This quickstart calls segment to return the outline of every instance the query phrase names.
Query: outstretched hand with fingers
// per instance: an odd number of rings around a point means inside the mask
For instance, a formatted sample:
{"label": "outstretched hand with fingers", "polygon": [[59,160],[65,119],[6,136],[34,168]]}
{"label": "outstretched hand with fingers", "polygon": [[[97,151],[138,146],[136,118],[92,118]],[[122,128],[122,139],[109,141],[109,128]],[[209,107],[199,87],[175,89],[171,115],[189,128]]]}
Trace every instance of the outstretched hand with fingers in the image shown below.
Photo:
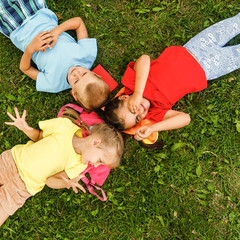
{"label": "outstretched hand with fingers", "polygon": [[26,110],[24,110],[22,116],[20,117],[19,113],[17,108],[15,107],[14,109],[16,116],[15,118],[12,114],[11,115],[8,111],[7,114],[13,121],[14,122],[5,122],[5,124],[10,125],[12,125],[18,128],[19,130],[24,131],[28,130],[32,130],[34,128],[29,127],[29,126],[25,120],[26,114]]}
{"label": "outstretched hand with fingers", "polygon": [[67,179],[66,177],[62,176],[63,180],[65,181],[67,185],[67,189],[68,189],[72,188],[75,193],[78,193],[77,187],[78,188],[83,192],[86,193],[86,191],[82,185],[80,184],[79,183],[80,179],[85,176],[83,175],[79,175],[79,176],[73,179]]}

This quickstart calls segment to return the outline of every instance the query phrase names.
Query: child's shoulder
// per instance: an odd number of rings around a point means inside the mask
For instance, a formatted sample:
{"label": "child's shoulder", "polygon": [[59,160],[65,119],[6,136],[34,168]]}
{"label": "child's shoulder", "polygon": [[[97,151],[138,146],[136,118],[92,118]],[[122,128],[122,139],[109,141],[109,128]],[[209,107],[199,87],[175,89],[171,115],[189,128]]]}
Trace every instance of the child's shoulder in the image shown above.
{"label": "child's shoulder", "polygon": [[67,118],[59,117],[60,118],[55,118],[41,121],[40,120],[39,125],[42,129],[42,127],[46,127],[51,128],[51,127],[56,129],[57,128],[61,128],[65,127],[63,128],[69,127],[73,125],[72,121]]}

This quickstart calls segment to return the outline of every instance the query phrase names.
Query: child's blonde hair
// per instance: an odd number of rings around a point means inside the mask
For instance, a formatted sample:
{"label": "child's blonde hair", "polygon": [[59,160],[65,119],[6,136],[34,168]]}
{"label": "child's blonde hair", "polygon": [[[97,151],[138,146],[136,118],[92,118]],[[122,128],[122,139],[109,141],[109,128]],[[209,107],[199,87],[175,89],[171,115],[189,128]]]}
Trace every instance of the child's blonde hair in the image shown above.
{"label": "child's blonde hair", "polygon": [[119,166],[121,158],[123,153],[124,147],[124,143],[123,138],[121,134],[116,128],[111,125],[104,123],[100,123],[95,125],[90,129],[90,134],[92,134],[98,136],[101,140],[100,148],[104,148],[104,150],[109,151],[107,150],[108,148],[110,152],[113,148],[115,151],[115,158],[113,158],[113,161],[111,165],[108,166],[115,169],[118,165]]}
{"label": "child's blonde hair", "polygon": [[100,76],[92,72],[90,73],[94,76],[91,77],[96,80],[95,81],[94,83],[89,83],[86,87],[84,96],[80,96],[77,91],[75,94],[77,97],[79,104],[83,106],[86,109],[91,110],[95,109],[100,108],[106,104],[109,101],[110,97],[110,89],[108,85],[104,82]]}

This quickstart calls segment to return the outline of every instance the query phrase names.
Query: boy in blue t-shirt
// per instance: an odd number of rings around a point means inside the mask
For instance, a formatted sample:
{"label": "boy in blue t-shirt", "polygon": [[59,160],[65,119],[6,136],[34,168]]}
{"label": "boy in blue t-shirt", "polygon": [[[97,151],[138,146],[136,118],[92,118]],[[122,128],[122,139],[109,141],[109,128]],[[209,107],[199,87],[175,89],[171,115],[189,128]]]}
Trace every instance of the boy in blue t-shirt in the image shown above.
{"label": "boy in blue t-shirt", "polygon": [[[72,18],[58,25],[58,20],[55,14],[47,8],[45,0],[26,0],[22,1],[0,0],[0,30],[5,36],[9,37],[15,46],[24,52],[20,62],[20,70],[28,76],[36,81],[36,87],[37,91],[56,93],[68,89],[72,88],[72,95],[85,109],[90,110],[103,106],[108,100],[110,95],[110,91],[108,85],[97,75],[89,70],[92,66],[96,58],[97,50],[96,38],[88,38],[88,34],[83,20],[79,17]],[[64,31],[75,30],[77,37],[77,41]],[[31,58],[34,62],[38,69],[31,66]]]}

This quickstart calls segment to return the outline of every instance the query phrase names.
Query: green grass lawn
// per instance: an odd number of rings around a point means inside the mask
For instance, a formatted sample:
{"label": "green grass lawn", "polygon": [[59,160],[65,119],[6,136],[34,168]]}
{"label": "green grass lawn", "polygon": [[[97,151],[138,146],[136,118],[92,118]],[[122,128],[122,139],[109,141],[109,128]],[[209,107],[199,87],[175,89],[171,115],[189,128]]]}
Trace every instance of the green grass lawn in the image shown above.
{"label": "green grass lawn", "polygon": [[[165,143],[163,150],[145,150],[133,138],[127,138],[125,152],[121,166],[112,172],[103,186],[108,196],[108,202],[102,202],[90,194],[76,194],[69,190],[53,190],[45,187],[43,191],[28,200],[25,205],[6,221],[0,229],[0,239],[109,239],[202,239],[240,239],[240,157],[239,153],[240,143],[240,70],[213,81],[201,92],[187,95],[174,106],[175,110],[183,111],[191,115],[191,124],[184,128],[161,133],[160,137]],[[90,37],[96,37],[98,41],[98,56],[94,66],[101,64],[114,78],[119,83],[129,61],[134,61],[143,53],[148,54],[154,59],[167,47],[173,45],[182,45],[199,32],[210,25],[225,18],[233,16],[240,11],[240,0],[163,0],[117,0],[113,1],[107,0],[49,0],[47,6],[62,17],[60,22],[76,16],[82,17],[86,24]],[[5,113],[16,105],[20,111],[27,108],[28,114],[27,119],[30,125],[37,127],[37,121],[55,117],[61,106],[74,101],[67,91],[57,94],[40,93],[35,90],[35,83],[19,71],[21,52],[12,45],[10,40],[0,34],[0,130],[1,152],[28,140],[24,134],[15,128],[3,125],[9,119]],[[239,38],[232,41],[231,44],[240,43]]]}

